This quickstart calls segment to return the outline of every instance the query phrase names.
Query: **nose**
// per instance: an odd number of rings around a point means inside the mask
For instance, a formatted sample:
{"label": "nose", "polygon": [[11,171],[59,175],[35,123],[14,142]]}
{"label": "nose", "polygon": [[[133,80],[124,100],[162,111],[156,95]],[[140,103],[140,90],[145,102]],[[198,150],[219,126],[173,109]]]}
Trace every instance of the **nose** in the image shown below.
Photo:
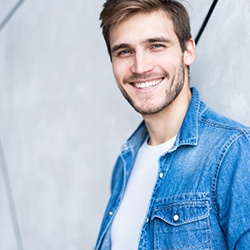
{"label": "nose", "polygon": [[148,55],[144,52],[139,52],[135,54],[133,60],[133,64],[131,70],[133,73],[138,74],[144,74],[151,71],[153,68],[153,64]]}

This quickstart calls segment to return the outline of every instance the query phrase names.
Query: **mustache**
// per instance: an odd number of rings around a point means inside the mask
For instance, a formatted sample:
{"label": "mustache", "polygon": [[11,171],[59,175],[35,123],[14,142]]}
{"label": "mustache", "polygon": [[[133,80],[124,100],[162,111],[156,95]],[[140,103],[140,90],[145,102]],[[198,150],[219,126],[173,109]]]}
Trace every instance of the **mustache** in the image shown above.
{"label": "mustache", "polygon": [[163,72],[165,73],[157,73],[143,74],[133,73],[133,74],[129,76],[124,78],[124,82],[130,83],[133,82],[140,80],[151,79],[161,78],[165,78],[169,79],[170,77],[169,73],[167,72]]}

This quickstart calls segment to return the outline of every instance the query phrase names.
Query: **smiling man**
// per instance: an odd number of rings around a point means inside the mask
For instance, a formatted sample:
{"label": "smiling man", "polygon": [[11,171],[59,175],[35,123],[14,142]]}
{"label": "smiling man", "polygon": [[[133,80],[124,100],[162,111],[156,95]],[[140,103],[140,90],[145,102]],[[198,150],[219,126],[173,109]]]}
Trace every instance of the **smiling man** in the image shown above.
{"label": "smiling man", "polygon": [[111,197],[106,210],[97,243],[96,249],[117,249],[122,250],[147,249],[248,249],[250,245],[250,184],[250,132],[248,128],[216,113],[201,101],[197,89],[189,87],[189,68],[195,57],[195,43],[191,36],[188,13],[180,2],[172,0],[107,0],[101,13],[103,33],[111,59],[114,75],[119,88],[132,107],[143,116],[143,122],[123,146],[112,175]]}

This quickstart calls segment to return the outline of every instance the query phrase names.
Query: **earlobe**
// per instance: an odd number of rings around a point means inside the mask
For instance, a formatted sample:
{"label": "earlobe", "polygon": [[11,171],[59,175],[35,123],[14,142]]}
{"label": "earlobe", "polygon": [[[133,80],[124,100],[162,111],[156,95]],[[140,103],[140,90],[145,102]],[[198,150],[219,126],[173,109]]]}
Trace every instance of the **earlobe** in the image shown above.
{"label": "earlobe", "polygon": [[187,65],[191,65],[193,62],[195,58],[196,52],[196,47],[194,39],[191,38],[187,43],[186,41],[186,49],[184,53],[184,63]]}

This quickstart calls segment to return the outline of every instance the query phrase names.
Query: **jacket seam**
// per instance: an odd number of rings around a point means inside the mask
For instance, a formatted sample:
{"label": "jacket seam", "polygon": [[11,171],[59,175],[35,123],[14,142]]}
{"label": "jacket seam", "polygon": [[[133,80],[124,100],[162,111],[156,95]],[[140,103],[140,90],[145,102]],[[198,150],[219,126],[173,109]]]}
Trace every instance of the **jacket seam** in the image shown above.
{"label": "jacket seam", "polygon": [[212,178],[212,188],[211,192],[212,198],[212,204],[214,205],[215,213],[217,217],[217,218],[219,222],[219,210],[217,200],[217,194],[216,196],[217,188],[218,178],[221,166],[225,156],[228,151],[233,143],[240,138],[244,137],[245,136],[249,141],[249,137],[246,135],[249,135],[250,133],[246,133],[246,131],[243,131],[239,129],[237,130],[241,132],[236,134],[235,134],[229,138],[230,139],[226,141],[223,148],[221,149],[216,167],[215,172]]}
{"label": "jacket seam", "polygon": [[242,127],[244,128],[234,126],[230,126],[216,122],[216,121],[206,119],[201,117],[200,119],[200,123],[201,122],[208,125],[215,127],[229,130],[233,130],[241,132],[246,135],[246,136],[249,140],[248,135],[250,135],[250,131],[248,127]]}

